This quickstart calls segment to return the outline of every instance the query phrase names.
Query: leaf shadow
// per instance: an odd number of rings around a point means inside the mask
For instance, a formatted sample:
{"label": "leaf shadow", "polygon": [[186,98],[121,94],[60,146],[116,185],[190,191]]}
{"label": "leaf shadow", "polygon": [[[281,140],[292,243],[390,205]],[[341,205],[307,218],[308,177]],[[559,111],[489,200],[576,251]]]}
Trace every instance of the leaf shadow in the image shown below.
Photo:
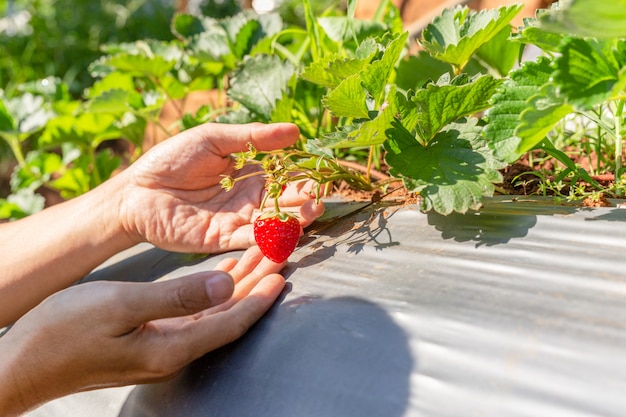
{"label": "leaf shadow", "polygon": [[366,247],[371,246],[377,251],[396,246],[401,243],[394,240],[388,225],[388,219],[396,212],[389,207],[398,204],[393,202],[382,202],[375,205],[370,205],[337,219],[320,224],[314,224],[312,230],[302,240],[302,251],[309,251],[310,253],[301,257],[297,262],[288,266],[286,272],[288,273],[296,268],[311,266],[331,257],[335,254],[339,246],[347,246],[347,253],[358,254],[364,251]]}

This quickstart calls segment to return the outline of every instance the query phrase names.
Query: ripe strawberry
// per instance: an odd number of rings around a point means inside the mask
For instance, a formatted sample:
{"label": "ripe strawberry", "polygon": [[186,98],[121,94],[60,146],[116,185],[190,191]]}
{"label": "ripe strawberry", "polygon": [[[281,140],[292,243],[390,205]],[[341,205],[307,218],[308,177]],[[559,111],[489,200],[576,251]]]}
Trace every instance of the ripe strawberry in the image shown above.
{"label": "ripe strawberry", "polygon": [[301,228],[298,220],[292,215],[285,213],[278,213],[274,212],[260,215],[254,222],[254,234],[255,240],[261,251],[267,258],[277,263],[281,263],[287,259],[295,249],[299,240]]}

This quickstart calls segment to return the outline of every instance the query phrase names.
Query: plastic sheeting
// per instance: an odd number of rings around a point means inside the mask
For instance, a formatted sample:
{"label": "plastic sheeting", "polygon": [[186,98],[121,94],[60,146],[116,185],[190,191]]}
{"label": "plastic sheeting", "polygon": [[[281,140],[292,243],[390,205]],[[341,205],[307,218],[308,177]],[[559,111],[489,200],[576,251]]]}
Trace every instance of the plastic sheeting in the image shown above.
{"label": "plastic sheeting", "polygon": [[[623,416],[626,409],[626,210],[618,208],[584,208],[551,204],[549,200],[510,201],[494,198],[481,211],[443,216],[388,202],[362,207],[344,204],[329,204],[328,215],[309,230],[285,271],[288,287],[274,308],[243,338],[194,362],[171,382],[87,393],[58,400],[37,410],[30,416],[169,417],[219,416],[224,417],[426,416],[430,417],[489,416]],[[116,256],[87,279],[117,279],[124,277],[145,281],[163,276],[174,277],[211,268],[226,255],[199,260],[142,245]]]}

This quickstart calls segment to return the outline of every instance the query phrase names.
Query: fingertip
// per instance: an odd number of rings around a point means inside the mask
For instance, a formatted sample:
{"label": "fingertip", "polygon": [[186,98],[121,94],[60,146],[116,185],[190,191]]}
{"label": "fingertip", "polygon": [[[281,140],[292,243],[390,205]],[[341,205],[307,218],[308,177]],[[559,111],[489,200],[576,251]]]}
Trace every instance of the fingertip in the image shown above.
{"label": "fingertip", "polygon": [[231,275],[223,271],[215,271],[215,273],[205,281],[205,286],[208,297],[212,305],[220,304],[230,299],[234,291],[234,281]]}
{"label": "fingertip", "polygon": [[297,141],[300,133],[298,126],[292,123],[274,123],[270,124],[266,124],[256,125],[251,131],[251,138],[254,145],[257,149],[262,150],[280,149],[291,145]]}
{"label": "fingertip", "polygon": [[325,209],[324,204],[321,200],[314,199],[306,202],[302,205],[300,211],[302,220],[305,225],[312,223],[312,222],[323,214]]}

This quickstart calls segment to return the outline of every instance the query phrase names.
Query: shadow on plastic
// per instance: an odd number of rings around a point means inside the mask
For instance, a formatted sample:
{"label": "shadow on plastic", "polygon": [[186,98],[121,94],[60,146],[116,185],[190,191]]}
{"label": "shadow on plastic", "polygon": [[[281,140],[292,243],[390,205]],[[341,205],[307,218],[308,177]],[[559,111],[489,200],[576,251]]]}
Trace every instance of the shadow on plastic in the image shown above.
{"label": "shadow on plastic", "polygon": [[409,377],[415,365],[403,330],[377,305],[358,298],[342,298],[324,299],[301,297],[277,306],[243,338],[232,344],[209,354],[193,363],[174,379],[165,383],[135,387],[118,417],[206,417],[210,416],[231,417],[263,417],[380,416],[391,417],[405,415],[410,395]]}

